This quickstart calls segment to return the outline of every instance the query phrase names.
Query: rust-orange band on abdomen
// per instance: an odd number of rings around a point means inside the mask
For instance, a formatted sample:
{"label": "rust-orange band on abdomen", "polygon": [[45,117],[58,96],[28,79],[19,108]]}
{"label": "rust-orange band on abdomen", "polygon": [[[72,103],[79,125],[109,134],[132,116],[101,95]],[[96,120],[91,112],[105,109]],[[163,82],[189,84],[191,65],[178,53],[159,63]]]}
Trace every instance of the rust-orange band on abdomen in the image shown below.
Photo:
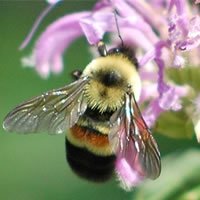
{"label": "rust-orange band on abdomen", "polygon": [[99,147],[104,147],[109,145],[108,136],[106,135],[102,135],[98,133],[93,132],[90,130],[86,128],[88,127],[84,128],[86,127],[83,128],[77,125],[75,125],[71,128],[71,132],[74,138],[76,138],[76,139],[81,141],[81,140],[86,142],[92,145],[92,146]]}

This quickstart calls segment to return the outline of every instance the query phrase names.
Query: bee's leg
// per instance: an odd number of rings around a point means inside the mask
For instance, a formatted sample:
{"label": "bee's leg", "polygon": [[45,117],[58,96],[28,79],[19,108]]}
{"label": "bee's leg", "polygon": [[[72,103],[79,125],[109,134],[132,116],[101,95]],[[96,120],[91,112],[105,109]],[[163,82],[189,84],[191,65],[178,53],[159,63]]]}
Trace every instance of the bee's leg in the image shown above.
{"label": "bee's leg", "polygon": [[72,77],[76,80],[78,80],[82,74],[82,70],[76,70],[72,72]]}

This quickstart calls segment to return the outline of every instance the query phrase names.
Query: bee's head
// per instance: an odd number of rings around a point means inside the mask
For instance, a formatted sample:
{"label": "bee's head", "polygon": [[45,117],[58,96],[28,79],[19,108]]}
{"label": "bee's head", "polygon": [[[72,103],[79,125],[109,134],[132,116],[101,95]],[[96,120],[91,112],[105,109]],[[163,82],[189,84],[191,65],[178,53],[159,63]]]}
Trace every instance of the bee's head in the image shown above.
{"label": "bee's head", "polygon": [[141,87],[141,83],[135,62],[133,62],[127,54],[128,48],[123,47],[113,48],[108,51],[102,46],[98,48],[100,53],[100,57],[93,60],[87,66],[83,72],[82,76],[89,76],[90,80],[85,90],[85,93],[88,98],[88,100],[95,108],[95,106],[99,107],[102,111],[109,107],[112,110],[119,108],[123,104],[124,96],[127,91],[131,89],[134,93],[137,99],[139,99]]}
{"label": "bee's head", "polygon": [[122,44],[115,48],[113,48],[107,51],[106,48],[105,44],[103,42],[99,42],[98,45],[98,50],[101,56],[100,57],[95,59],[90,63],[89,64],[84,71],[83,75],[87,75],[101,83],[106,87],[116,87],[120,88],[124,90],[126,89],[126,87],[135,85],[134,78],[139,76],[137,71],[138,65],[137,60],[135,57],[134,51],[130,48]]}

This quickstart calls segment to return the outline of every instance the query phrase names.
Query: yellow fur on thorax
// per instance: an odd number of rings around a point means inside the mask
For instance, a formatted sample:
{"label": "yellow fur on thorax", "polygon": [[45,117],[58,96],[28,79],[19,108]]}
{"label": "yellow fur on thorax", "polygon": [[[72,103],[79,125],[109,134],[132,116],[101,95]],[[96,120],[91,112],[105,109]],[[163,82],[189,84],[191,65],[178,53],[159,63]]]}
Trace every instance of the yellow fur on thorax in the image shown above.
{"label": "yellow fur on thorax", "polygon": [[[121,54],[117,55],[113,54],[105,57],[100,57],[96,59],[89,63],[83,73],[83,76],[88,76],[91,78],[89,82],[85,87],[84,94],[87,99],[89,107],[93,108],[97,108],[101,112],[108,110],[116,110],[120,108],[124,100],[124,96],[127,91],[127,87],[131,85],[131,90],[134,92],[136,100],[138,100],[140,95],[141,87],[141,82],[137,71],[135,67],[131,61],[126,57]],[[108,87],[102,84],[100,81],[93,78],[95,73],[101,70],[102,71],[106,70],[107,71],[114,71],[120,74],[123,79],[123,84],[116,87]],[[107,92],[107,95],[104,99],[103,92]]]}
{"label": "yellow fur on thorax", "polygon": [[[108,109],[111,110],[116,110],[121,107],[122,103],[123,103],[124,91],[119,88],[107,88],[101,83],[95,80],[91,80],[89,84],[89,85],[86,86],[84,95],[86,96],[88,101],[88,105],[91,109],[96,108],[101,112],[103,112]],[[105,98],[100,94],[103,93],[106,92],[107,94],[107,96]],[[98,87],[98,91],[97,89]]]}

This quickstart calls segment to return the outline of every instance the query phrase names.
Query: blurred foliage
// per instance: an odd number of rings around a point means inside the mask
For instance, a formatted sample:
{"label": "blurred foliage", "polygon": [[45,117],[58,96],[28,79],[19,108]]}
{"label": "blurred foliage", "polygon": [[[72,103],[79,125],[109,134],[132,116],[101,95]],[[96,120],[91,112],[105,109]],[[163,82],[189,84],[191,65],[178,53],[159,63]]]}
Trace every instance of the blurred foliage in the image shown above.
{"label": "blurred foliage", "polygon": [[200,91],[200,70],[199,66],[194,67],[190,66],[191,67],[187,67],[180,69],[170,68],[168,72],[169,78],[175,82],[176,84],[181,85],[187,84],[188,85],[192,87],[196,91]]}
{"label": "blurred foliage", "polygon": [[[11,134],[7,133],[0,126],[0,199],[5,200],[53,200],[57,199],[62,200],[66,199],[79,200],[87,199],[88,200],[108,200],[112,199],[119,200],[126,200],[133,199],[133,194],[135,200],[141,200],[141,192],[146,200],[155,199],[159,197],[157,193],[160,191],[163,194],[159,200],[166,199],[170,200],[187,198],[193,200],[190,196],[199,195],[199,187],[197,183],[199,176],[196,172],[200,169],[199,156],[199,151],[185,151],[193,147],[199,150],[199,146],[194,138],[190,140],[183,139],[179,140],[170,139],[164,136],[155,134],[163,159],[162,164],[163,168],[161,176],[158,180],[145,182],[139,187],[128,193],[122,190],[114,179],[107,183],[103,184],[96,184],[88,182],[77,177],[71,171],[66,162],[65,157],[64,135],[50,136],[46,134],[24,135]],[[1,93],[0,100],[0,117],[2,122],[4,116],[15,106],[21,102],[31,97],[54,88],[60,87],[70,82],[71,80],[70,72],[75,69],[85,67],[92,57],[88,49],[88,44],[85,38],[79,39],[73,43],[64,55],[65,64],[65,68],[62,74],[55,76],[51,75],[49,79],[44,80],[31,68],[22,68],[20,59],[31,52],[34,42],[47,25],[65,14],[82,10],[92,9],[93,1],[65,1],[57,5],[54,9],[45,19],[40,26],[29,46],[24,51],[20,52],[18,48],[28,32],[36,18],[46,5],[45,1],[12,1],[0,1],[0,8],[1,29],[0,40],[0,89]],[[172,178],[179,174],[178,183]],[[174,156],[167,154],[176,152]],[[191,170],[188,169],[189,165]]]}
{"label": "blurred foliage", "polygon": [[186,112],[183,109],[177,112],[170,111],[164,112],[160,115],[156,123],[155,129],[156,131],[157,132],[163,135],[174,138],[186,138],[190,139],[192,138],[194,134],[194,130],[193,126],[192,121],[188,116]]}
{"label": "blurred foliage", "polygon": [[186,68],[179,69],[171,68],[166,71],[169,79],[171,80],[178,85],[187,85],[190,90],[189,94],[189,98],[183,98],[182,101],[183,109],[177,112],[170,111],[164,112],[162,113],[156,123],[155,130],[157,132],[172,138],[186,138],[190,139],[193,137],[194,131],[193,123],[190,114],[193,108],[192,107],[192,99],[194,99],[200,90],[200,68],[198,67],[184,67]]}
{"label": "blurred foliage", "polygon": [[184,194],[182,196],[181,194],[179,198],[178,196],[178,200],[199,200],[200,198],[200,186],[198,181],[197,185],[198,184],[197,186],[190,190],[182,193]]}
{"label": "blurred foliage", "polygon": [[199,171],[200,167],[200,159],[198,159],[200,156],[200,151],[192,149],[190,150],[186,150],[180,153],[174,153],[165,157],[162,161],[162,173],[160,177],[154,182],[150,181],[146,181],[139,189],[134,199],[141,200],[187,200],[196,200],[200,199],[200,175]]}

